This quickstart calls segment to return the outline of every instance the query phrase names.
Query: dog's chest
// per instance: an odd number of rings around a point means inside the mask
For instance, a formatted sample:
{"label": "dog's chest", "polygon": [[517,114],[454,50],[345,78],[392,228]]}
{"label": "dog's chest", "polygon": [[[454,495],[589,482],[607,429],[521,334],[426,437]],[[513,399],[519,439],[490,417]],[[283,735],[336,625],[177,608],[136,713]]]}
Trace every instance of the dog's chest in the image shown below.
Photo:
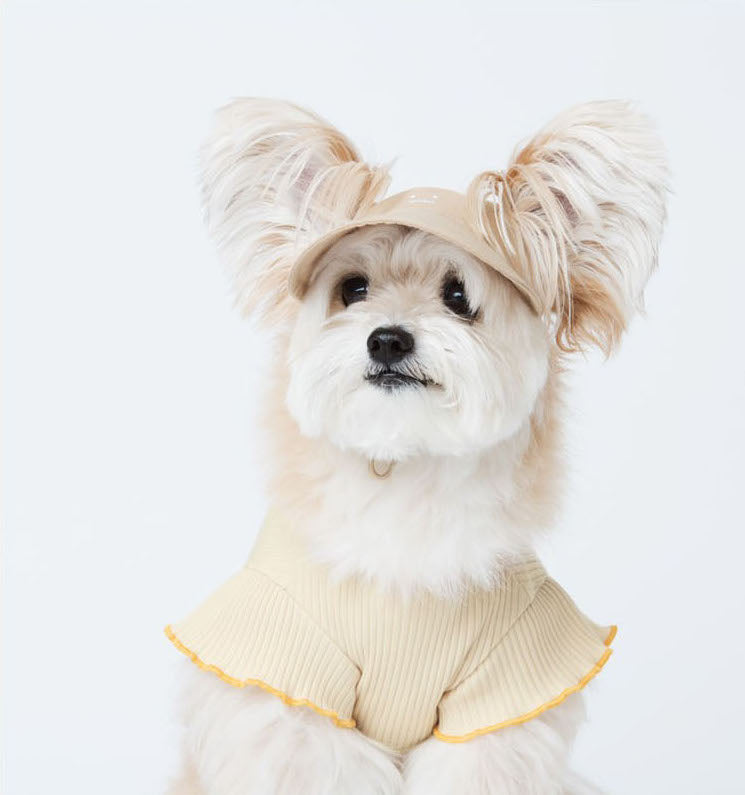
{"label": "dog's chest", "polygon": [[[428,737],[437,721],[437,706],[444,692],[466,676],[484,653],[483,629],[486,622],[494,619],[487,604],[449,603],[423,597],[405,600],[365,592],[349,598],[351,621],[344,627],[329,627],[344,646],[344,651],[361,671],[357,685],[354,716],[360,731],[395,748],[407,747]],[[347,587],[345,596],[355,589]]]}
{"label": "dog's chest", "polygon": [[505,576],[500,586],[488,590],[474,589],[457,598],[445,599],[424,591],[406,598],[357,578],[335,581],[325,566],[312,561],[297,529],[273,515],[268,518],[246,566],[225,583],[184,621],[167,630],[170,637],[193,661],[235,686],[259,685],[292,706],[307,706],[332,719],[339,727],[356,727],[371,738],[402,752],[428,737],[440,720],[439,708],[447,694],[469,680],[529,602],[530,594],[524,583],[535,573],[536,582],[546,576],[539,563],[525,563]]}
{"label": "dog's chest", "polygon": [[256,686],[268,691],[292,707],[309,707],[343,728],[354,728],[397,751],[406,751],[431,735],[455,743],[530,719],[584,686],[607,662],[615,629],[591,622],[534,558],[527,558],[504,571],[499,585],[487,590],[473,589],[456,599],[443,599],[425,591],[408,599],[356,578],[335,582],[327,569],[311,560],[293,527],[271,516],[263,530],[247,565],[221,586],[186,619],[166,629],[173,643],[195,663],[236,687]]}
{"label": "dog's chest", "polygon": [[441,598],[424,591],[407,597],[378,589],[374,584],[357,578],[335,582],[325,567],[309,561],[300,537],[286,528],[273,523],[271,534],[261,535],[249,563],[281,586],[356,670],[353,716],[358,728],[370,737],[398,750],[410,747],[430,735],[437,722],[437,707],[444,693],[466,679],[503,634],[526,603],[526,594],[519,588],[502,587],[487,591],[474,589],[458,598]]}

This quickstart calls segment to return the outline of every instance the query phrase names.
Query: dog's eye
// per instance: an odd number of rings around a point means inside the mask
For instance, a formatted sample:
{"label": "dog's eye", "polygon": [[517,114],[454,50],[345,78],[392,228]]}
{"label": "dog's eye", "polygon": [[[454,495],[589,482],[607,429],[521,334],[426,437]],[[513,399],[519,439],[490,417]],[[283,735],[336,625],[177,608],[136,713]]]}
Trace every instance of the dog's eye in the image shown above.
{"label": "dog's eye", "polygon": [[447,307],[456,314],[465,318],[472,319],[476,313],[470,307],[463,283],[458,278],[450,277],[444,282],[442,293],[442,300]]}
{"label": "dog's eye", "polygon": [[361,276],[352,276],[344,280],[341,285],[341,293],[343,302],[345,306],[364,300],[367,295],[368,283],[367,279]]}

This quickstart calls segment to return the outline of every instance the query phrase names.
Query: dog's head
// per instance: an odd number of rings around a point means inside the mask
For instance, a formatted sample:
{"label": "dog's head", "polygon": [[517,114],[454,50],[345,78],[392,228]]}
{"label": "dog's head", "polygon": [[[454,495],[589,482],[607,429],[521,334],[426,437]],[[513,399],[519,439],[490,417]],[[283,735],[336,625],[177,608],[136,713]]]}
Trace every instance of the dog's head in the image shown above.
{"label": "dog's head", "polygon": [[664,217],[666,170],[662,149],[645,119],[623,103],[605,102],[586,104],[561,115],[518,152],[505,172],[485,172],[474,179],[467,192],[468,217],[475,234],[504,267],[491,267],[451,241],[407,225],[371,225],[348,232],[313,262],[313,279],[300,300],[289,293],[290,272],[300,253],[330,230],[364,214],[388,187],[387,170],[364,164],[347,138],[317,116],[285,102],[238,100],[221,111],[204,155],[204,192],[209,224],[234,275],[239,305],[287,332],[288,407],[305,436],[325,436],[338,446],[378,459],[397,459],[421,453],[462,453],[491,446],[513,435],[531,417],[555,356],[592,345],[610,353],[640,303],[644,286],[655,264]]}

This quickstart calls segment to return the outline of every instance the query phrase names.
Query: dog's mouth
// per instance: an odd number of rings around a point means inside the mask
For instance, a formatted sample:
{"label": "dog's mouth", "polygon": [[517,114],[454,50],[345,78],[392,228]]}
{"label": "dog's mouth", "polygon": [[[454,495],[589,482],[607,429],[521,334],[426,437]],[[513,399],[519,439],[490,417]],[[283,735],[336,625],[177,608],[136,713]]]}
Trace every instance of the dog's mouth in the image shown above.
{"label": "dog's mouth", "polygon": [[425,387],[434,385],[434,382],[426,378],[420,377],[416,377],[406,373],[389,369],[366,374],[365,379],[369,382],[377,386],[387,389],[393,389],[408,386],[420,386]]}

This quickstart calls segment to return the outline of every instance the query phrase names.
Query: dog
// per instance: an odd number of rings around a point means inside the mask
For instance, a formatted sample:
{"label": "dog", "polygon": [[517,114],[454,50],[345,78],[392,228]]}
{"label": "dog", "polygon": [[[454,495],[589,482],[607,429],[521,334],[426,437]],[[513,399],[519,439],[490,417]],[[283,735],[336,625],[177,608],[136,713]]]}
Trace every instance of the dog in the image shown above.
{"label": "dog", "polygon": [[669,180],[664,149],[649,121],[625,101],[592,102],[565,111],[518,150],[505,170],[479,173],[464,193],[420,187],[386,198],[388,168],[367,165],[344,135],[314,113],[275,99],[238,99],[220,111],[201,160],[206,221],[232,277],[239,309],[259,319],[272,337],[271,374],[263,411],[271,508],[248,563],[186,620],[167,629],[168,638],[188,657],[183,703],[185,762],[170,795],[379,794],[561,795],[595,790],[569,769],[568,755],[583,717],[582,688],[606,663],[615,629],[592,623],[543,569],[531,546],[556,517],[562,480],[562,371],[569,357],[592,347],[612,354],[642,302],[643,290],[657,261]]}

